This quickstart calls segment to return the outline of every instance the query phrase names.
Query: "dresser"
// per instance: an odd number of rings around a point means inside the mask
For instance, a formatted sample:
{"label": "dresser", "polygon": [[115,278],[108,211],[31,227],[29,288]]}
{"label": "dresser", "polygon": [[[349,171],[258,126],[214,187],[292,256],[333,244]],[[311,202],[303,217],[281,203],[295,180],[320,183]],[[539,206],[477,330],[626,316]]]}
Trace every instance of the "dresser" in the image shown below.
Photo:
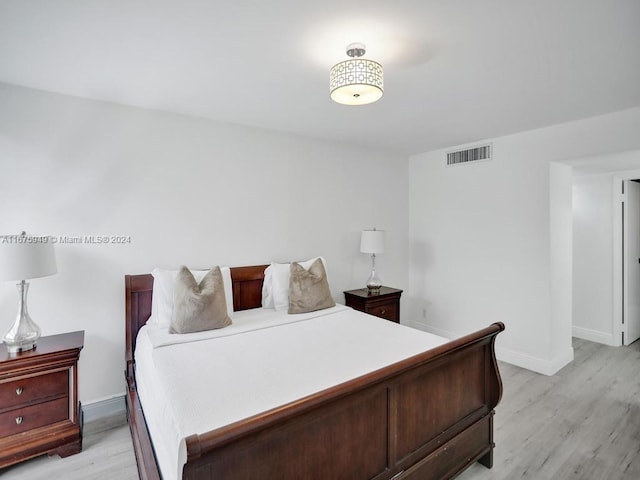
{"label": "dresser", "polygon": [[369,293],[367,288],[352,290],[343,292],[345,296],[345,304],[357,310],[398,323],[400,322],[400,298],[403,290],[382,286],[379,292],[375,294]]}
{"label": "dresser", "polygon": [[82,445],[82,417],[78,398],[77,367],[80,353],[84,343],[84,331],[42,337],[37,341],[36,349],[18,354],[9,354],[4,343],[0,343],[0,468],[43,454],[57,454],[64,457],[80,452]]}

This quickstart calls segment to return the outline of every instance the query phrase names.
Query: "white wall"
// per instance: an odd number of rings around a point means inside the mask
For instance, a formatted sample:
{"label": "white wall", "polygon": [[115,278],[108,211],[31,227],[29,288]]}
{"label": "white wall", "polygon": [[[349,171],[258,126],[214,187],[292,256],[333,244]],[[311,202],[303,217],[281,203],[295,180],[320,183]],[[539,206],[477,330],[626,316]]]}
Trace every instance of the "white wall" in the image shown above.
{"label": "white wall", "polygon": [[[148,273],[154,266],[176,267],[181,264],[201,268],[217,264],[246,265],[323,255],[327,258],[332,291],[336,300],[343,302],[342,290],[361,287],[369,274],[370,258],[359,253],[359,230],[375,226],[387,232],[386,252],[377,259],[383,283],[401,288],[408,288],[408,169],[406,157],[338,144],[212,122],[200,119],[80,99],[0,84],[0,234],[27,232],[56,235],[130,235],[130,245],[57,245],[58,275],[32,281],[29,302],[30,313],[46,334],[85,329],[85,345],[79,366],[80,400],[86,403],[124,392],[124,273]],[[0,327],[4,332],[14,320],[17,308],[17,292],[11,283],[0,284]]]}
{"label": "white wall", "polygon": [[498,356],[512,363],[550,375],[572,359],[571,334],[571,261],[565,258],[571,255],[571,213],[567,206],[571,193],[571,183],[566,169],[555,168],[553,162],[637,148],[640,144],[640,109],[636,108],[611,114],[493,139],[494,160],[450,167],[445,167],[445,149],[410,157],[410,290],[408,294],[412,319],[421,328],[450,336],[463,334],[496,321],[505,322],[507,329],[498,339]]}
{"label": "white wall", "polygon": [[549,369],[542,372],[551,374],[573,360],[572,335],[572,281],[573,245],[572,220],[573,216],[572,207],[572,167],[562,163],[550,162],[549,246],[550,250],[549,262],[550,270],[549,290],[550,294],[550,344],[551,350],[550,361],[544,367]]}
{"label": "white wall", "polygon": [[613,345],[613,232],[612,177],[609,173],[585,176],[575,176],[573,183],[573,227],[574,235],[573,246],[573,334],[578,337]]}

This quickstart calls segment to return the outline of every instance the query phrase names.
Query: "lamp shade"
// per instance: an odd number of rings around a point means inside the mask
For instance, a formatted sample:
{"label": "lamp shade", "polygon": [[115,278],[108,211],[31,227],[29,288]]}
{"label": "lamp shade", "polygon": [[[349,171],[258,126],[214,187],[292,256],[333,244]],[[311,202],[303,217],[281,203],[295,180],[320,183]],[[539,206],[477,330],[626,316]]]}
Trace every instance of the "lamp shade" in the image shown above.
{"label": "lamp shade", "polygon": [[341,62],[335,65],[330,72],[330,94],[332,99],[338,103],[348,105],[363,105],[375,102],[383,96],[383,70],[381,65],[375,61],[362,59],[354,59]]}
{"label": "lamp shade", "polygon": [[371,230],[363,230],[361,234],[361,240],[360,251],[363,253],[377,254],[384,253],[384,244],[385,232],[382,230],[378,230],[375,229]]}
{"label": "lamp shade", "polygon": [[57,273],[57,268],[53,243],[51,238],[46,236],[8,235],[0,239],[0,280],[7,281],[13,280],[18,281],[48,276]]}
{"label": "lamp shade", "polygon": [[383,68],[381,64],[372,60],[362,58],[366,51],[365,45],[358,43],[354,43],[347,46],[347,54],[351,59],[340,62],[333,66],[330,71],[330,93],[331,99],[338,103],[346,105],[363,105],[372,103],[380,99],[383,95],[384,84],[383,75]]}

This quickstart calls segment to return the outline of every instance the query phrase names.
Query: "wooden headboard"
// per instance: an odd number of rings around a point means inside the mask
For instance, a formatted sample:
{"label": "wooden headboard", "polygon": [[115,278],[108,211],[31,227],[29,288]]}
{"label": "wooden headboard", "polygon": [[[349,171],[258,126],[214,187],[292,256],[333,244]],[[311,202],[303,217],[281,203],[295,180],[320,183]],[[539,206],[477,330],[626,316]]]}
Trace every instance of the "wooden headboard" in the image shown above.
{"label": "wooden headboard", "polygon": [[[140,328],[145,325],[151,314],[153,283],[153,276],[149,273],[139,275],[125,275],[125,286],[126,352],[127,375],[132,374],[133,358],[137,335]],[[255,266],[233,267],[231,271],[233,290],[234,311],[244,310],[261,307],[262,291],[262,286],[264,278],[264,270],[269,265],[259,265]]]}

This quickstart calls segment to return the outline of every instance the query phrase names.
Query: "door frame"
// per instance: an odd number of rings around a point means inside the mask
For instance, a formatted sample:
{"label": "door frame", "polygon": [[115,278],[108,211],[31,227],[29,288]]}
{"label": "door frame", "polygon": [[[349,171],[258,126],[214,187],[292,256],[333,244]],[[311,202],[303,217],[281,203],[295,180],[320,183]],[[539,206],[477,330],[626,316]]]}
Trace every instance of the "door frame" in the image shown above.
{"label": "door frame", "polygon": [[622,205],[624,198],[622,191],[622,185],[625,180],[632,180],[640,178],[640,169],[614,173],[612,180],[613,208],[613,319],[613,326],[612,330],[614,346],[622,346],[622,334],[624,330],[623,323],[623,304],[624,300],[623,295],[623,222],[622,218],[623,214]]}

